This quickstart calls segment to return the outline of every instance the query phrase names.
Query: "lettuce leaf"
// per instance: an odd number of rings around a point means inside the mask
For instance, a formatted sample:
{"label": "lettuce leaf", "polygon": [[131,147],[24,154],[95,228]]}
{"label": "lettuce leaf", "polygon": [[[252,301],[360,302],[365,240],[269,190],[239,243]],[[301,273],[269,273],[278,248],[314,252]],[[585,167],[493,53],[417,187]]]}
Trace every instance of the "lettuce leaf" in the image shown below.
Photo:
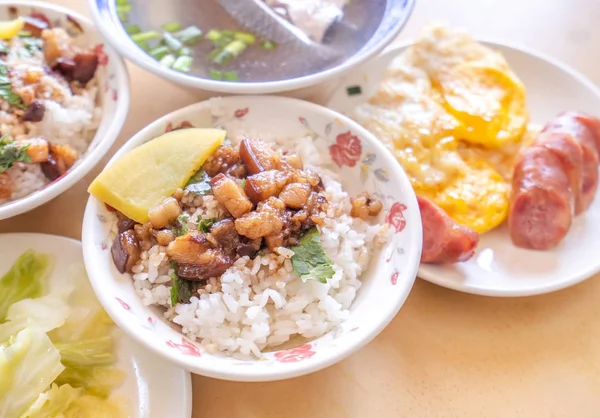
{"label": "lettuce leaf", "polygon": [[49,390],[39,395],[37,399],[29,408],[26,412],[22,414],[20,418],[52,418],[63,417],[65,413],[73,403],[80,397],[84,395],[84,391],[81,389],[77,389],[67,385],[60,386],[53,384]]}
{"label": "lettuce leaf", "polygon": [[44,392],[65,368],[60,361],[60,354],[43,330],[34,326],[21,330],[16,336],[11,338],[0,347],[0,417],[18,417]]}
{"label": "lettuce leaf", "polygon": [[8,310],[11,305],[24,299],[39,297],[43,295],[44,291],[44,285],[43,280],[48,272],[51,260],[50,256],[42,254],[36,254],[33,250],[29,250],[18,258],[9,271],[0,280],[0,312],[0,323],[5,321]]}
{"label": "lettuce leaf", "polygon": [[97,397],[89,395],[84,395],[73,402],[64,415],[65,418],[120,418],[124,416],[123,407],[114,401],[101,399]]}
{"label": "lettuce leaf", "polygon": [[14,322],[23,322],[30,321],[46,332],[53,330],[62,326],[71,313],[71,310],[63,297],[54,294],[50,294],[40,298],[32,299],[24,299],[10,306],[7,313],[6,320]]}

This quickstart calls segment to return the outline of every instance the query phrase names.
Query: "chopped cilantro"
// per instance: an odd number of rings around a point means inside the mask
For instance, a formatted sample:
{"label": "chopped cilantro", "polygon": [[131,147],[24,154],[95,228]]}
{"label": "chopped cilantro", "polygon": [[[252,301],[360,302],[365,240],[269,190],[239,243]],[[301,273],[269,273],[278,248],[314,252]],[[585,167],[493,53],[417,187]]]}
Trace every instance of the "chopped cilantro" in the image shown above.
{"label": "chopped cilantro", "polygon": [[211,192],[210,179],[203,169],[200,169],[188,182],[185,188],[188,192],[196,195],[203,196]]}
{"label": "chopped cilantro", "polygon": [[5,62],[0,62],[0,97],[12,105],[24,109],[28,108],[24,104],[20,96],[19,96],[12,91],[10,79],[8,73],[8,68]]}
{"label": "chopped cilantro", "polygon": [[294,253],[291,259],[295,274],[305,282],[309,280],[315,280],[325,284],[334,274],[333,263],[325,253],[322,246],[319,232],[317,228],[313,227],[303,235],[300,239],[299,245],[290,248]]}
{"label": "chopped cilantro", "polygon": [[198,230],[204,233],[208,233],[213,224],[218,220],[214,219],[199,219],[198,226]]}
{"label": "chopped cilantro", "polygon": [[26,153],[26,152],[30,145],[26,145],[20,148],[10,137],[5,136],[0,139],[0,173],[2,173],[9,169],[12,166],[14,162],[19,162],[30,163],[31,161],[30,157]]}
{"label": "chopped cilantro", "polygon": [[189,219],[189,215],[184,213],[184,214],[179,215],[175,221],[173,222],[173,226],[172,230],[173,234],[177,237],[185,235],[188,231],[188,228],[187,223]]}
{"label": "chopped cilantro", "polygon": [[182,279],[178,276],[176,272],[177,266],[175,263],[171,263],[171,267],[174,271],[172,272],[170,276],[172,280],[172,286],[170,291],[171,301],[171,305],[174,306],[178,303],[182,303],[186,304],[190,302],[190,298],[195,294],[198,288],[198,284],[194,282],[188,280]]}

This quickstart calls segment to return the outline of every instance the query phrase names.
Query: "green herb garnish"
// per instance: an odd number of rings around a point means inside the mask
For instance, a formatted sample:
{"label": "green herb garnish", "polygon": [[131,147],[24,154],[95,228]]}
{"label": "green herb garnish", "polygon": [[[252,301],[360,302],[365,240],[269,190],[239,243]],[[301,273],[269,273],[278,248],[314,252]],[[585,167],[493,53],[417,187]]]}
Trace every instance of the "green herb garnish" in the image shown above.
{"label": "green herb garnish", "polygon": [[187,224],[189,219],[189,215],[184,213],[184,214],[179,215],[175,221],[173,222],[173,226],[172,231],[175,236],[178,237],[185,235],[188,231],[189,230]]}
{"label": "green herb garnish", "polygon": [[198,228],[198,230],[204,233],[208,233],[213,224],[218,221],[215,219],[199,219]]}
{"label": "green herb garnish", "polygon": [[203,196],[211,192],[210,179],[203,169],[200,169],[188,182],[185,187],[185,190],[191,193],[196,195]]}
{"label": "green herb garnish", "polygon": [[325,253],[322,246],[319,232],[317,228],[313,227],[300,238],[300,242],[297,246],[290,248],[295,254],[291,257],[294,273],[304,282],[311,280],[315,280],[322,283],[326,283],[334,274],[333,263]]}
{"label": "green herb garnish", "polygon": [[174,271],[170,276],[172,280],[172,285],[170,293],[171,297],[171,303],[173,307],[178,303],[182,303],[186,304],[190,302],[191,297],[195,294],[198,288],[198,284],[188,280],[182,279],[176,274],[177,266],[175,263],[171,263],[171,267]]}
{"label": "green herb garnish", "polygon": [[22,109],[26,109],[27,108],[24,104],[20,96],[19,96],[12,91],[11,86],[10,79],[8,75],[8,68],[5,62],[0,62],[0,97],[6,101],[11,105],[18,107]]}
{"label": "green herb garnish", "polygon": [[26,152],[30,145],[27,145],[20,147],[9,137],[5,136],[0,139],[0,173],[2,173],[9,169],[13,164],[15,162],[19,162],[30,163],[31,159]]}
{"label": "green herb garnish", "polygon": [[161,43],[167,46],[171,51],[176,53],[177,52],[183,47],[183,43],[177,38],[172,34],[168,32],[165,32],[161,41]]}

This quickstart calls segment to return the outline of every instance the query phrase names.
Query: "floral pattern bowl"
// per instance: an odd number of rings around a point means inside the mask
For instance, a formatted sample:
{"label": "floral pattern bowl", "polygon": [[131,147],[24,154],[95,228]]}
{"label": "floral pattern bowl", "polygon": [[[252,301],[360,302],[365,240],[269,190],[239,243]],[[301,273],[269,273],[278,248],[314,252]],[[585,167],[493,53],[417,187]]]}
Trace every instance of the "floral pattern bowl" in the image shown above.
{"label": "floral pattern bowl", "polygon": [[229,131],[262,132],[285,138],[304,138],[325,143],[345,188],[351,195],[367,190],[385,203],[379,220],[389,224],[393,234],[385,246],[373,254],[369,268],[361,277],[363,284],[350,309],[350,316],[339,326],[324,336],[294,348],[264,352],[260,359],[246,360],[207,353],[199,343],[188,340],[175,326],[164,319],[161,311],[145,306],[136,293],[129,275],[119,274],[113,264],[110,252],[112,215],[105,205],[91,197],[87,204],[83,226],[84,260],[95,292],[108,313],[123,330],[155,353],[194,373],[222,379],[244,381],[266,381],[294,377],[315,371],[336,363],[372,340],[394,317],[402,306],[414,283],[421,253],[422,235],[420,216],[415,196],[406,176],[389,151],[370,133],[346,117],[326,108],[308,102],[282,97],[239,96],[213,99],[180,109],[152,123],[129,140],[113,158],[110,164],[132,149],[169,130],[188,127],[222,127]]}
{"label": "floral pattern bowl", "polygon": [[31,1],[1,1],[0,6],[0,21],[12,19],[20,15],[29,15],[34,12],[44,14],[53,25],[67,29],[77,45],[93,46],[99,60],[98,74],[99,88],[99,100],[102,110],[102,116],[96,134],[87,150],[70,170],[48,185],[22,198],[0,205],[0,220],[12,217],[33,209],[49,201],[70,188],[85,176],[107,153],[118,136],[125,121],[129,108],[129,76],[123,59],[110,46],[105,46],[102,37],[90,20],[68,9],[45,2]]}

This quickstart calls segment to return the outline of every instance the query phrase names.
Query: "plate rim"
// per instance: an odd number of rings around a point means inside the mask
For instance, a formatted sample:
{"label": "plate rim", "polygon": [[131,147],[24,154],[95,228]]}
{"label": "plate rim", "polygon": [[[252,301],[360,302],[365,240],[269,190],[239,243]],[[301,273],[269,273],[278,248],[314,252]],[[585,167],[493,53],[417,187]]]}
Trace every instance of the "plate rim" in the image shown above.
{"label": "plate rim", "polygon": [[[600,272],[600,260],[597,264],[581,273],[569,276],[565,279],[559,280],[546,285],[515,289],[483,288],[452,281],[439,275],[427,271],[430,266],[422,263],[419,265],[417,278],[445,288],[464,293],[490,297],[523,297],[534,296],[551,293],[571,287],[591,278]],[[498,38],[473,36],[476,41],[496,51],[500,48],[512,50],[535,58],[557,69],[566,74],[583,86],[600,100],[600,87],[584,74],[560,59],[518,43],[506,42]],[[416,42],[412,38],[389,46],[379,55],[367,63],[360,66],[349,73],[347,77],[351,77],[366,67],[376,65],[377,61],[390,61]],[[327,102],[326,106],[332,108],[331,103],[335,94],[346,87],[343,80],[340,85],[336,88]]]}
{"label": "plate rim", "polygon": [[[84,264],[83,255],[83,247],[81,241],[70,237],[46,233],[26,232],[8,232],[6,233],[0,233],[0,241],[10,240],[11,237],[17,237],[21,238],[25,236],[29,240],[40,238],[66,242],[78,246],[81,251],[81,263]],[[185,404],[184,409],[184,414],[181,418],[191,418],[193,410],[193,390],[191,373],[188,371],[162,359],[158,358],[166,365],[172,368],[177,369],[182,372],[184,377],[183,382],[183,386],[179,392],[181,393]],[[139,344],[139,350],[143,350],[148,354],[155,355],[152,351],[147,349],[143,345]],[[121,334],[121,338],[129,339],[131,337],[119,328]],[[135,356],[132,354],[131,358],[135,360]],[[96,298],[98,297],[94,294]]]}

